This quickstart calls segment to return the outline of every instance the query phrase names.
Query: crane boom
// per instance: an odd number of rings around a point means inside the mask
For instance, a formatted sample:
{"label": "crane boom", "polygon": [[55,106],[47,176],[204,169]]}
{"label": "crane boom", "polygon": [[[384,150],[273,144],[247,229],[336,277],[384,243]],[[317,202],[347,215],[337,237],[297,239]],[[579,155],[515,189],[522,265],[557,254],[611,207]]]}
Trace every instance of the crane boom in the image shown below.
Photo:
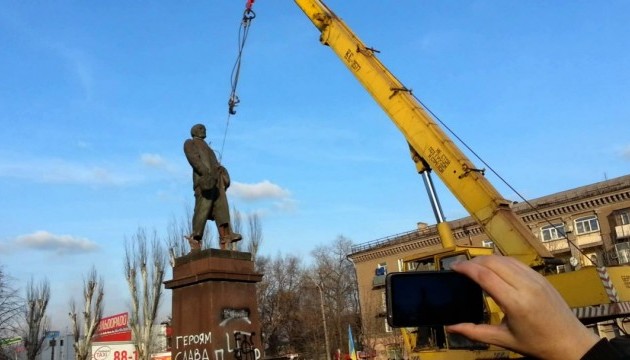
{"label": "crane boom", "polygon": [[502,253],[516,258],[528,265],[534,267],[544,265],[545,261],[554,257],[533,235],[510,208],[510,204],[475,167],[467,157],[438,125],[435,120],[412,94],[377,58],[374,50],[366,46],[341,19],[319,0],[294,0],[321,33],[320,41],[331,48],[387,114],[403,134],[413,150],[421,157],[430,168],[423,171],[433,170],[451,192],[478,223]]}

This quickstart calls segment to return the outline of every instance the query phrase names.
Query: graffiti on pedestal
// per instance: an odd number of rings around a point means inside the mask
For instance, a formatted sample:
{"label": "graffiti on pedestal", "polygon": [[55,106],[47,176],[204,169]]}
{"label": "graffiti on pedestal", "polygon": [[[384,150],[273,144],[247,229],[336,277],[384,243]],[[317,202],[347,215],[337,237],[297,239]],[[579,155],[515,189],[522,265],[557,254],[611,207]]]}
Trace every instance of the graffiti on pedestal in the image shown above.
{"label": "graffiti on pedestal", "polygon": [[221,317],[222,321],[219,325],[223,327],[228,323],[234,320],[240,320],[244,321],[248,324],[251,324],[251,320],[249,319],[250,313],[249,309],[238,309],[226,308],[221,311]]}
{"label": "graffiti on pedestal", "polygon": [[[259,354],[259,350],[255,348],[253,342],[252,338],[256,333],[234,332],[235,347],[234,350],[234,356],[236,360],[256,360],[260,357]],[[258,351],[258,354],[255,352]]]}
{"label": "graffiti on pedestal", "polygon": [[174,360],[210,360],[208,352],[207,345],[212,343],[212,336],[211,332],[203,332],[198,334],[193,334],[175,337],[175,343]]}
{"label": "graffiti on pedestal", "polygon": [[[213,340],[212,331],[203,331],[197,334],[190,334],[175,337],[175,348],[173,351],[173,360],[258,360],[262,357],[260,349],[256,348],[253,339],[255,333],[242,330],[222,331],[225,337],[220,336]],[[219,326],[224,328],[229,324],[231,329],[237,328],[240,321],[245,328],[252,323],[250,319],[250,310],[245,308],[241,309],[225,308],[221,310]]]}
{"label": "graffiti on pedestal", "polygon": [[173,360],[230,360],[230,353],[235,360],[259,360],[261,357],[260,349],[256,348],[252,339],[255,333],[240,331],[233,331],[230,337],[230,332],[225,332],[225,344],[213,343],[212,332],[203,332],[198,334],[194,334],[175,337],[175,346]]}

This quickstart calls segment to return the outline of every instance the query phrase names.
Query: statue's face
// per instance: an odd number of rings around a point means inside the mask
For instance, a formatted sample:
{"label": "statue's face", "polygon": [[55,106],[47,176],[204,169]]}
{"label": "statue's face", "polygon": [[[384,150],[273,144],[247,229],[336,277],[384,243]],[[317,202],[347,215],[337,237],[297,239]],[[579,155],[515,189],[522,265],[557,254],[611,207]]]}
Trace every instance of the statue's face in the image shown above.
{"label": "statue's face", "polygon": [[197,124],[193,126],[191,130],[191,135],[194,137],[204,139],[206,138],[206,129],[204,125],[200,124]]}

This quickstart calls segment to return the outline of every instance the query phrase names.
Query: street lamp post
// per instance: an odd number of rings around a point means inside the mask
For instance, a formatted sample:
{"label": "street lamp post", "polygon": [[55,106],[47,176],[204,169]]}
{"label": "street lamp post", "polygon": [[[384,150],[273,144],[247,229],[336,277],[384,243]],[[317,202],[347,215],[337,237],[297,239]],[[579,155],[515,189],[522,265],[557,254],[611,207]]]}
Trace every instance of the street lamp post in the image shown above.
{"label": "street lamp post", "polygon": [[316,284],[316,285],[319,291],[320,297],[320,304],[324,334],[325,342],[326,360],[331,360],[330,354],[330,350],[326,320],[325,312],[324,307],[324,300],[322,287],[317,283]]}
{"label": "street lamp post", "polygon": [[51,348],[51,360],[54,360],[54,355],[56,343],[56,339],[54,338],[50,340],[49,344]]}

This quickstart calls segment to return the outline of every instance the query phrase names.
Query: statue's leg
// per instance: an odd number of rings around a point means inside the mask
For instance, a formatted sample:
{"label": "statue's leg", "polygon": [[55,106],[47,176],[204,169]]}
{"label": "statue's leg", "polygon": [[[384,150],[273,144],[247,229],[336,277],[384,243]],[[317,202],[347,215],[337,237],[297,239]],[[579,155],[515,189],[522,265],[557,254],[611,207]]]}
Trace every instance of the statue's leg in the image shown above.
{"label": "statue's leg", "polygon": [[191,250],[199,250],[201,247],[201,243],[203,236],[207,219],[212,205],[212,201],[204,196],[199,192],[196,191],[195,196],[195,205],[193,214],[192,225],[192,239],[188,239],[191,246]]}
{"label": "statue's leg", "polygon": [[214,200],[213,213],[219,234],[220,248],[228,250],[232,242],[236,242],[242,239],[241,235],[233,232],[231,226],[228,202],[224,191],[221,187],[220,189],[218,198]]}
{"label": "statue's leg", "polygon": [[221,224],[217,223],[217,228],[219,235],[220,248],[224,250],[231,250],[230,245],[235,242],[242,240],[242,236],[239,234],[232,231],[230,224],[226,223]]}

